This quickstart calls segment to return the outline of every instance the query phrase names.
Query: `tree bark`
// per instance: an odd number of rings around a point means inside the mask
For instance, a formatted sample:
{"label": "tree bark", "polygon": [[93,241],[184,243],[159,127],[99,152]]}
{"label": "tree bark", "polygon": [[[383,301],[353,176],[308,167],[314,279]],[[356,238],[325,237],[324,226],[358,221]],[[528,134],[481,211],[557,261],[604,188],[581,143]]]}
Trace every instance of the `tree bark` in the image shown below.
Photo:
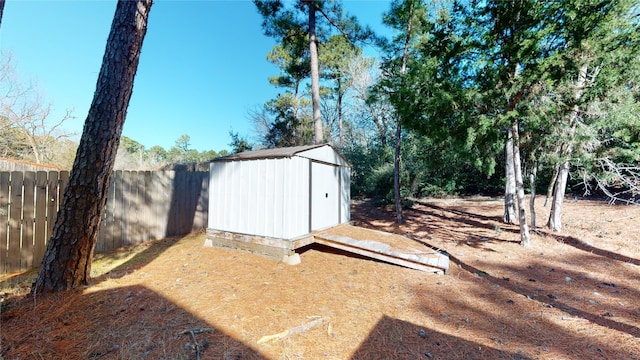
{"label": "tree bark", "polygon": [[117,5],[106,47],[92,103],[87,116],[77,153],[52,234],[37,278],[32,287],[32,296],[41,293],[62,291],[89,284],[91,263],[109,186],[116,154],[132,90],[142,45],[146,33],[148,16],[153,0],[140,0],[134,1],[120,0]]}
{"label": "tree bark", "polygon": [[316,10],[315,1],[309,1],[309,45],[310,53],[312,96],[313,113],[314,135],[314,144],[321,144],[324,142],[322,118],[321,117],[320,101],[319,78],[319,71],[318,56],[316,32]]}
{"label": "tree bark", "polygon": [[570,159],[573,152],[575,133],[580,114],[580,108],[578,103],[589,81],[593,81],[600,70],[597,67],[591,77],[591,80],[588,80],[588,64],[583,64],[580,69],[576,85],[576,92],[574,96],[575,103],[569,115],[567,135],[568,139],[564,152],[561,148],[561,158],[564,159],[558,169],[558,173],[555,185],[555,189],[552,207],[550,211],[548,226],[552,231],[560,232],[562,227],[561,220],[562,204],[564,199],[570,167]]}
{"label": "tree bark", "polygon": [[536,194],[537,172],[537,166],[535,161],[533,161],[532,169],[529,175],[530,185],[530,202],[529,200],[530,220],[531,218],[530,225],[531,229],[535,230],[537,226],[536,223],[536,217],[535,206]]}
{"label": "tree bark", "polygon": [[553,174],[548,186],[544,204],[545,208],[548,204],[549,199],[553,196],[553,192],[554,188],[558,175],[559,167],[556,167]]}
{"label": "tree bark", "polygon": [[[400,188],[401,154],[401,136],[402,132],[401,119],[398,118],[395,137],[394,171],[394,194],[396,214],[396,221],[399,225],[403,222],[402,203]],[[411,1],[407,23],[407,30],[405,38],[401,70],[401,74],[405,76],[408,57],[409,44],[412,33],[412,20],[414,7],[414,3]]]}
{"label": "tree bark", "polygon": [[516,188],[515,173],[513,157],[513,137],[511,131],[508,131],[507,141],[505,145],[505,189],[504,206],[503,223],[514,224],[516,223],[516,206],[515,202],[516,194]]}
{"label": "tree bark", "polygon": [[394,163],[394,192],[396,215],[396,221],[399,225],[403,222],[402,201],[401,202],[400,183],[401,147],[401,125],[399,121],[398,121],[395,138],[396,142],[395,148]]}
{"label": "tree bark", "polygon": [[530,246],[530,235],[526,217],[524,188],[520,157],[519,142],[519,136],[518,121],[513,121],[510,128],[513,141],[513,146],[514,172],[516,184],[517,201],[519,226],[520,226],[520,235],[521,239],[520,244],[523,246]]}
{"label": "tree bark", "polygon": [[559,165],[558,171],[558,175],[556,179],[554,195],[548,223],[548,227],[553,231],[560,232],[562,228],[561,215],[562,217],[562,208],[568,176],[569,174],[570,164],[568,159]]}
{"label": "tree bark", "polygon": [[2,20],[3,16],[3,12],[5,3],[5,0],[0,0],[0,30],[1,28]]}

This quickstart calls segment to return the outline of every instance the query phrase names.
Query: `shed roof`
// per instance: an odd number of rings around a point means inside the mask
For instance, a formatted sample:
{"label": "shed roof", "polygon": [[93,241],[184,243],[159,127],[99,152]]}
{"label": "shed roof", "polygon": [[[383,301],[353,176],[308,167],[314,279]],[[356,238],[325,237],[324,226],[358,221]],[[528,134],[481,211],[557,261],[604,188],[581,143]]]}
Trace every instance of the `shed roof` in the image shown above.
{"label": "shed roof", "polygon": [[[210,162],[221,162],[243,160],[272,159],[277,158],[290,158],[302,152],[325,146],[329,146],[333,149],[329,144],[317,144],[315,145],[307,145],[291,147],[275,148],[252,151],[248,151],[226,156],[213,159]],[[346,160],[342,155],[338,154],[345,162]]]}

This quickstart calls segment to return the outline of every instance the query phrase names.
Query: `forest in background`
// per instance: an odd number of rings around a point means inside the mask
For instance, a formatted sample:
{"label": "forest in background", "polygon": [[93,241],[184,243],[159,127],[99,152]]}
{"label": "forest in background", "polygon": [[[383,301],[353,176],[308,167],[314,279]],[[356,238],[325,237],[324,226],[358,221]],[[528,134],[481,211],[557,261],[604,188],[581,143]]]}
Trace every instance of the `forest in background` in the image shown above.
{"label": "forest in background", "polygon": [[[631,1],[558,1],[550,4],[525,1],[460,2],[407,0],[391,2],[383,21],[396,36],[384,39],[358,24],[357,17],[344,13],[340,2],[316,1],[316,36],[322,137],[336,148],[352,163],[353,194],[394,200],[394,172],[398,175],[400,198],[452,195],[504,193],[514,170],[509,165],[515,125],[523,190],[553,191],[559,173],[567,172],[566,191],[578,195],[595,193],[625,200],[637,198],[640,150],[638,35],[638,5]],[[315,143],[315,133],[311,62],[308,31],[309,11],[306,2],[286,5],[277,1],[255,1],[256,7],[265,18],[264,33],[280,42],[265,57],[281,71],[265,81],[281,89],[280,95],[249,113],[255,128],[254,134],[230,133],[230,152]],[[9,57],[4,57],[0,73],[0,156],[71,168],[77,144],[61,125],[75,114],[69,112],[61,119],[49,118],[50,106],[43,102],[33,86],[19,83]],[[203,162],[229,152],[191,150],[188,135],[184,133],[169,150],[156,145],[147,149],[135,140],[122,136],[116,164],[117,169],[155,169],[182,163]],[[379,57],[365,57],[363,47],[376,47]],[[395,166],[397,148],[399,166]]]}

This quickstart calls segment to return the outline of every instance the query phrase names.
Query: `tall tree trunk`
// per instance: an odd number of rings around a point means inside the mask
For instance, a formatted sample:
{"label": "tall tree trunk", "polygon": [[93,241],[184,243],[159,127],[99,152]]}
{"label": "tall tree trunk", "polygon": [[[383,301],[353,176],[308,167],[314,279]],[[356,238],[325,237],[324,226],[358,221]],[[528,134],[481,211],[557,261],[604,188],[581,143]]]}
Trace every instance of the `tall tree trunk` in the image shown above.
{"label": "tall tree trunk", "polygon": [[395,144],[394,167],[394,192],[396,215],[396,222],[399,224],[403,222],[402,202],[400,190],[400,177],[401,155],[401,125],[399,121],[398,121],[396,130],[395,139],[396,140]]}
{"label": "tall tree trunk", "polygon": [[338,92],[337,101],[338,118],[339,134],[339,148],[342,149],[343,145],[343,102],[344,92],[343,94],[341,83],[339,79],[338,80],[338,89],[337,94]]}
{"label": "tall tree trunk", "polygon": [[536,195],[537,173],[537,165],[535,161],[532,161],[533,165],[531,171],[529,175],[530,185],[531,191],[529,204],[530,216],[531,222],[530,223],[531,229],[535,230],[537,226],[536,223],[536,216],[535,205]]}
{"label": "tall tree trunk", "polygon": [[316,10],[315,1],[309,1],[309,42],[310,56],[311,72],[312,94],[313,115],[314,133],[314,144],[321,144],[324,142],[323,131],[323,127],[321,115],[320,102],[319,77],[319,71],[318,56],[316,32]]}
{"label": "tall tree trunk", "polygon": [[520,229],[520,235],[521,239],[520,244],[523,246],[530,246],[530,235],[526,217],[524,188],[519,146],[519,135],[518,122],[514,121],[511,125],[510,130],[512,135],[513,143],[514,174],[515,174],[518,211],[518,217]]}
{"label": "tall tree trunk", "polygon": [[116,154],[132,90],[142,45],[146,33],[148,16],[153,0],[120,0],[117,5],[93,99],[84,127],[77,153],[52,234],[37,278],[32,288],[32,294],[61,291],[88,284],[90,280],[91,263],[109,186]]}
{"label": "tall tree trunk", "polygon": [[547,188],[546,196],[545,199],[544,206],[545,208],[548,204],[549,199],[553,196],[553,192],[555,183],[558,176],[559,167],[557,165],[554,170],[554,172]]}
{"label": "tall tree trunk", "polygon": [[503,223],[514,224],[516,223],[516,206],[515,202],[516,194],[516,188],[515,173],[513,157],[513,137],[511,131],[509,130],[506,144],[505,145],[505,185],[504,206]]}
{"label": "tall tree trunk", "polygon": [[576,91],[574,98],[575,103],[569,115],[567,141],[564,151],[561,149],[560,155],[563,161],[559,166],[552,206],[549,217],[548,226],[552,231],[560,232],[562,227],[561,220],[562,204],[564,199],[570,167],[570,159],[573,152],[575,133],[580,114],[580,109],[578,102],[583,94],[588,82],[593,81],[600,70],[597,66],[589,81],[588,78],[588,64],[583,64],[580,69],[576,85]]}
{"label": "tall tree trunk", "polygon": [[[400,188],[401,186],[400,182],[401,160],[401,136],[402,132],[401,119],[398,117],[395,138],[394,170],[394,194],[396,214],[396,222],[399,224],[403,222],[402,203]],[[406,74],[406,70],[408,55],[409,44],[412,33],[412,20],[414,8],[414,4],[412,1],[410,5],[407,23],[407,30],[405,38],[403,53],[401,72],[402,75]]]}
{"label": "tall tree trunk", "polygon": [[566,186],[569,173],[570,165],[569,161],[567,160],[559,165],[558,170],[558,175],[556,179],[554,195],[548,223],[548,227],[553,231],[560,232],[562,228],[561,215],[562,217],[562,209]]}

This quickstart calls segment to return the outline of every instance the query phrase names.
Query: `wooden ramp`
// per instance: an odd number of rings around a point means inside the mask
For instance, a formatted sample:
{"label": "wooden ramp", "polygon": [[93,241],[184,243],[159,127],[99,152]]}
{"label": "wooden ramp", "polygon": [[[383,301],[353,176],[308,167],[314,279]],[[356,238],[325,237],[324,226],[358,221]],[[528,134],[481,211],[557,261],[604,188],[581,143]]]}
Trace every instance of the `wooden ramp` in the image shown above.
{"label": "wooden ramp", "polygon": [[334,248],[410,268],[427,272],[444,274],[448,273],[449,265],[449,257],[414,240],[403,236],[344,224],[313,233],[314,242]]}

